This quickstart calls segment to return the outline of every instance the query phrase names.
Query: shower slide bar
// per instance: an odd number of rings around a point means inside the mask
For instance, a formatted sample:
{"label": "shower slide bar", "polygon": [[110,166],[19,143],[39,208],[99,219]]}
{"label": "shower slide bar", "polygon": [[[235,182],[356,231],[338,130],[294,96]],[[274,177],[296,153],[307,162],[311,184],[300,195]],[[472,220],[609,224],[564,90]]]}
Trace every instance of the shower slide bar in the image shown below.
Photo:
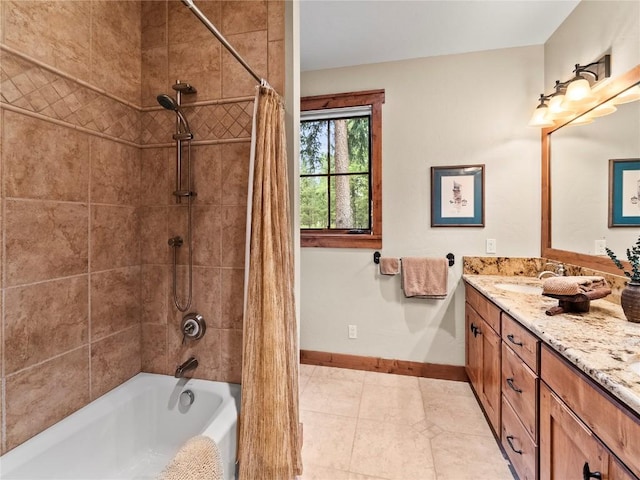
{"label": "shower slide bar", "polygon": [[181,0],[211,32],[245,69],[260,85],[265,85],[269,82],[259,76],[240,55],[234,48],[217,29],[194,3],[193,0]]}

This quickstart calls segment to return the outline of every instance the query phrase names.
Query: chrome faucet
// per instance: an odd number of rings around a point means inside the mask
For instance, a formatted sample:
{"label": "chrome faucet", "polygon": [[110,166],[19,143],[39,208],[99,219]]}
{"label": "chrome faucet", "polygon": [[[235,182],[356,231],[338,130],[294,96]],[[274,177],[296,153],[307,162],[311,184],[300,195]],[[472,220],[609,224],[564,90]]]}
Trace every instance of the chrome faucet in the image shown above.
{"label": "chrome faucet", "polygon": [[[543,271],[538,274],[538,279],[542,279],[546,276],[564,276],[565,272],[564,263],[546,262],[543,268]],[[555,270],[546,270],[547,266],[552,266]]]}
{"label": "chrome faucet", "polygon": [[177,367],[174,375],[176,379],[177,378],[183,378],[185,373],[188,371],[193,370],[198,367],[198,360],[194,357],[190,357],[190,358]]}

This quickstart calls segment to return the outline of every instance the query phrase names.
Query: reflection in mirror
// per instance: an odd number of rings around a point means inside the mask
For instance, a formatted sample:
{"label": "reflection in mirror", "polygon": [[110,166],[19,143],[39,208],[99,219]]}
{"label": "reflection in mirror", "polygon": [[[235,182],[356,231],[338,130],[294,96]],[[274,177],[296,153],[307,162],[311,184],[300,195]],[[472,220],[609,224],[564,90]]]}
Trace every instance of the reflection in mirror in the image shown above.
{"label": "reflection in mirror", "polygon": [[[552,231],[551,248],[593,255],[601,255],[605,253],[596,249],[605,245],[616,252],[623,252],[635,242],[638,236],[639,228],[608,228],[609,188],[609,159],[640,159],[640,101],[629,101],[625,103],[617,103],[614,97],[613,102],[617,110],[609,115],[591,119],[590,123],[574,126],[581,120],[589,117],[589,113],[553,132],[550,139],[550,165],[552,200],[551,205]],[[639,84],[621,93],[639,92]]]}

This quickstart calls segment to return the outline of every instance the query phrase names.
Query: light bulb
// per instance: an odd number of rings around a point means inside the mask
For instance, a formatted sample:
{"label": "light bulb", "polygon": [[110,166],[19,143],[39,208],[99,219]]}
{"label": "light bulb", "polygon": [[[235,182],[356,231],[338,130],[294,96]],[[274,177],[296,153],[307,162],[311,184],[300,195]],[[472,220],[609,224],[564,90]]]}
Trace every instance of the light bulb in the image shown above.
{"label": "light bulb", "polygon": [[547,116],[548,111],[548,107],[546,104],[542,103],[535,109],[531,118],[528,125],[532,127],[544,127],[553,126],[554,123]]}
{"label": "light bulb", "polygon": [[562,107],[562,102],[564,99],[564,95],[555,95],[550,99],[549,104],[549,108],[550,112],[555,113],[559,113],[565,110]]}
{"label": "light bulb", "polygon": [[568,86],[565,95],[566,99],[571,102],[578,102],[587,99],[591,94],[591,88],[588,80],[582,77],[576,77]]}

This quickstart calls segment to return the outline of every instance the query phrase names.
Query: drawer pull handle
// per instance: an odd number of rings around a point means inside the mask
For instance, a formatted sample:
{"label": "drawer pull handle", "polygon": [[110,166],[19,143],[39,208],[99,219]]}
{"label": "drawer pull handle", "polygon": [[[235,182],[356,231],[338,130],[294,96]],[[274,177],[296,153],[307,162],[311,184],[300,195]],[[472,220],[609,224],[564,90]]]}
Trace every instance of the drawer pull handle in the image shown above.
{"label": "drawer pull handle", "polygon": [[514,446],[513,444],[514,436],[510,435],[509,434],[506,438],[509,445],[512,450],[516,453],[522,455],[523,453],[523,451],[521,450],[517,450]]}
{"label": "drawer pull handle", "polygon": [[602,479],[602,476],[600,472],[591,472],[589,466],[589,465],[586,461],[583,467],[583,478],[584,480],[588,480],[592,478],[598,479]]}
{"label": "drawer pull handle", "polygon": [[514,379],[512,378],[508,378],[507,377],[506,382],[511,389],[520,394],[523,392],[521,389],[517,388],[514,384]]}
{"label": "drawer pull handle", "polygon": [[472,323],[471,322],[470,329],[474,336],[475,337],[480,334],[482,333],[480,329]]}
{"label": "drawer pull handle", "polygon": [[508,334],[507,337],[508,340],[512,343],[518,346],[523,346],[523,343],[521,342],[517,342],[515,339],[513,334]]}

